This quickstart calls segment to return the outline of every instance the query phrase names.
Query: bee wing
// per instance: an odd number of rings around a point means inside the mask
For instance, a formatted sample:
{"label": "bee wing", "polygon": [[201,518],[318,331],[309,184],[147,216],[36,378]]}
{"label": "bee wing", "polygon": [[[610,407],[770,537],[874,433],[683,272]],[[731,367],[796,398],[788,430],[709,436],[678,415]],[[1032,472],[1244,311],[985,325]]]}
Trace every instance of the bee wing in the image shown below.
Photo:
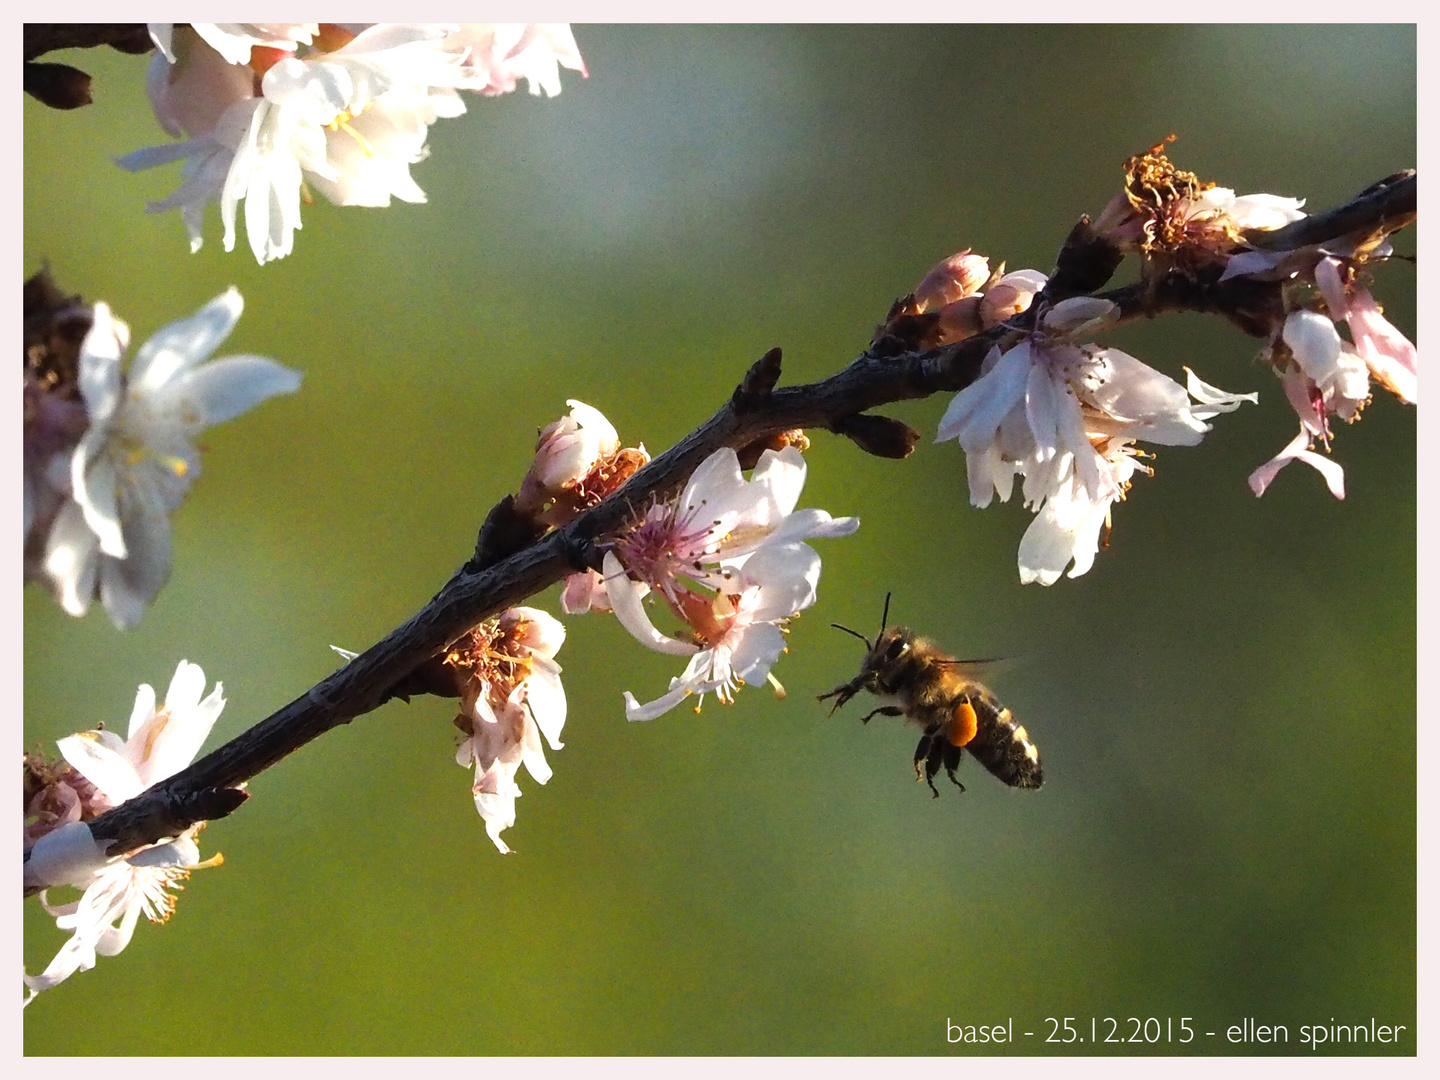
{"label": "bee wing", "polygon": [[1014,657],[996,657],[992,658],[962,659],[951,658],[938,660],[935,662],[954,667],[963,673],[977,677],[990,675],[1010,667],[1014,661]]}

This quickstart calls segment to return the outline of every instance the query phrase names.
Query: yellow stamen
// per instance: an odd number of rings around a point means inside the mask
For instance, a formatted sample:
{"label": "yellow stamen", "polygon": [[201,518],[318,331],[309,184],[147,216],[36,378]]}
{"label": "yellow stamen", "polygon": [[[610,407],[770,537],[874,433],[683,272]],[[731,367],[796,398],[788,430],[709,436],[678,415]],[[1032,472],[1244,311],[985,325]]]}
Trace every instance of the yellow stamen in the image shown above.
{"label": "yellow stamen", "polygon": [[360,143],[368,157],[375,157],[375,152],[373,146],[349,123],[357,115],[343,110],[328,126],[333,130],[342,130],[354,138]]}

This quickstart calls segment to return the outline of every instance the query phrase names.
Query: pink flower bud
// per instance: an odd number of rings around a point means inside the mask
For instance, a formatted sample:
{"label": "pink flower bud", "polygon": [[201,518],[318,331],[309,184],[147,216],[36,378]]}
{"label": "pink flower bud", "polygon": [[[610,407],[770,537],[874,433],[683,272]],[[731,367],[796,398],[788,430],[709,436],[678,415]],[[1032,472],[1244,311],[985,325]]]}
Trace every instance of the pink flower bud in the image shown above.
{"label": "pink flower bud", "polygon": [[913,292],[919,313],[937,309],[969,296],[982,287],[990,275],[988,258],[972,254],[967,249],[946,259],[933,268]]}

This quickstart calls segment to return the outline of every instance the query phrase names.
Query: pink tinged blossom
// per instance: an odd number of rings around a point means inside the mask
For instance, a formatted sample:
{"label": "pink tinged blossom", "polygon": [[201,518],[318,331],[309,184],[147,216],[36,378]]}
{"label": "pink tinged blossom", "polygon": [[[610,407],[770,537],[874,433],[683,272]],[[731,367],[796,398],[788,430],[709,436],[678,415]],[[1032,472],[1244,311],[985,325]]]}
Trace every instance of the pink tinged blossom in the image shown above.
{"label": "pink tinged blossom", "polygon": [[1325,411],[1348,421],[1353,419],[1370,396],[1368,367],[1348,343],[1343,342],[1330,319],[1314,311],[1296,311],[1287,316],[1282,331],[1282,338],[1291,351],[1297,365],[1318,391]]}
{"label": "pink tinged blossom", "polygon": [[169,516],[181,503],[200,471],[200,454],[193,440],[206,428],[234,418],[272,396],[298,390],[300,375],[267,358],[245,355],[208,359],[231,332],[244,306],[240,294],[231,288],[192,316],[161,329],[138,350],[127,371],[121,369],[128,334],[103,302],[94,306],[94,321],[78,357],[79,385],[91,424],[70,458],[71,501],[60,511],[48,537],[42,575],[68,613],[83,616],[97,590],[111,620],[123,628],[134,626],[170,575],[171,557]]}
{"label": "pink tinged blossom", "polygon": [[653,649],[692,657],[680,677],[672,680],[668,693],[642,706],[628,690],[625,694],[627,720],[640,721],[656,718],[691,696],[714,692],[722,702],[729,703],[740,685],[765,680],[784,649],[783,623],[814,602],[821,568],[819,554],[803,543],[782,542],[764,545],[745,560],[725,589],[706,599],[702,618],[691,615],[695,623],[704,624],[703,647],[667,637],[653,627],[640,602],[643,588],[627,578],[610,552],[605,558],[616,615],[633,635]]}
{"label": "pink tinged blossom", "polygon": [[588,75],[569,24],[464,24],[446,39],[445,46],[451,50],[468,49],[464,64],[464,77],[459,87],[488,95],[497,95],[514,91],[520,78],[526,79],[531,95],[557,96],[561,91],[560,66]]}
{"label": "pink tinged blossom", "polygon": [[[852,534],[859,525],[855,518],[835,519],[819,509],[794,510],[805,479],[805,458],[791,445],[778,452],[766,450],[746,482],[733,449],[718,450],[699,466],[675,503],[652,508],[645,521],[606,552],[603,571],[607,597],[619,621],[639,642],[656,651],[691,657],[685,672],[662,697],[643,706],[627,693],[627,717],[650,720],[692,694],[714,693],[727,703],[740,684],[766,678],[783,648],[782,623],[814,602],[821,564],[819,556],[803,540]],[[686,640],[663,633],[652,624],[642,602],[653,588],[685,626]]]}
{"label": "pink tinged blossom", "polygon": [[592,610],[607,612],[612,610],[604,578],[593,569],[568,576],[560,597],[562,610],[569,615],[577,615],[584,614]]}
{"label": "pink tinged blossom", "polygon": [[1321,474],[1335,499],[1343,499],[1345,494],[1343,468],[1333,460],[1310,450],[1315,435],[1303,425],[1299,434],[1275,457],[1255,470],[1250,476],[1248,482],[1257,497],[1262,495],[1281,469],[1293,461],[1299,460],[1311,466]]}
{"label": "pink tinged blossom", "polygon": [[1048,280],[1046,275],[1030,268],[1007,273],[982,296],[980,307],[980,320],[983,328],[990,329],[1027,310],[1036,295],[1043,290]]}
{"label": "pink tinged blossom", "polygon": [[1347,321],[1356,354],[1363,359],[1374,377],[1403,401],[1412,404],[1417,403],[1417,352],[1415,346],[1387,320],[1369,290],[1354,284],[1347,290],[1340,273],[1341,262],[1334,258],[1324,258],[1315,267],[1315,279],[1332,317]]}
{"label": "pink tinged blossom", "polygon": [[[202,864],[194,838],[201,826],[193,827],[177,838],[121,858],[108,859],[84,822],[71,820],[39,839],[30,851],[25,878],[28,887],[68,885],[85,890],[79,901],[52,907],[44,890],[39,899],[61,928],[73,934],[44,972],[37,976],[23,975],[31,999],[75,973],[94,967],[97,956],[114,956],[126,947],[141,913],[154,922],[165,922],[175,907],[170,893],[193,869],[219,864],[219,856]],[[98,790],[93,809],[117,806],[189,765],[209,734],[225,703],[220,683],[206,696],[204,672],[196,665],[180,661],[162,706],[157,709],[154,688],[140,685],[125,739],[104,728],[61,739],[58,744],[66,760]]]}
{"label": "pink tinged blossom", "polygon": [[562,668],[553,660],[565,638],[564,626],[543,610],[520,606],[477,628],[469,645],[455,656],[457,666],[470,674],[461,698],[461,721],[468,735],[457,748],[456,760],[461,766],[476,768],[471,793],[491,839],[502,854],[511,850],[499,835],[515,823],[515,799],[522,793],[515,778],[521,764],[535,781],[544,785],[553,774],[544,754],[542,737],[554,751],[563,748],[560,738],[568,708],[560,677]]}
{"label": "pink tinged blossom", "polygon": [[[743,477],[735,451],[726,447],[713,453],[696,469],[676,502],[652,507],[643,522],[615,544],[622,565],[673,601],[682,578],[718,583],[723,564],[751,553],[774,534],[791,514],[805,482],[806,465],[800,451],[789,445],[780,451],[765,450],[748,481]],[[826,529],[832,523],[828,514],[801,517],[793,527]]]}

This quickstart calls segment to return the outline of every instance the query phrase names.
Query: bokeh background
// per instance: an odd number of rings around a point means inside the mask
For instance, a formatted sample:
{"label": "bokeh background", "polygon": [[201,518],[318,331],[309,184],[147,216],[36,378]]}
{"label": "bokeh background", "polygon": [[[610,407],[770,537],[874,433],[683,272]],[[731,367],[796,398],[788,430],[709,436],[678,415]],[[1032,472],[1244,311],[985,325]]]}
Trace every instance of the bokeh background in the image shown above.
{"label": "bokeh background", "polygon": [[[1115,513],[1114,542],[1082,579],[1020,587],[1014,557],[1029,516],[1019,505],[970,508],[958,448],[923,441],[910,461],[884,462],[817,432],[803,503],[862,518],[858,535],[824,543],[820,603],[793,624],[781,702],[765,688],[639,725],[625,722],[620,692],[656,697],[680,665],[638,646],[607,616],[566,619],[567,740],[543,789],[525,776],[508,858],[488,841],[453,752],[452,701],[391,702],[256,778],[248,806],[202,836],[226,866],[194,876],[165,928],[142,924],[125,953],[45,994],[24,1015],[30,1054],[946,1054],[946,1023],[1004,1023],[1036,1034],[1001,1053],[1265,1052],[1201,1034],[1193,1045],[1091,1045],[1089,1018],[1187,1018],[1202,1033],[1242,1022],[1300,1024],[1416,1021],[1415,413],[1383,394],[1335,443],[1350,494],[1341,504],[1301,465],[1256,501],[1244,477],[1294,435],[1292,414],[1249,339],[1211,319],[1171,317],[1110,339],[1176,377],[1187,364],[1217,386],[1262,394],[1194,449],[1168,448]],[[1047,271],[1069,226],[1118,191],[1123,160],[1174,131],[1176,163],[1238,190],[1305,196],[1322,210],[1416,159],[1414,27],[577,26],[590,78],[568,73],[559,98],[469,98],[470,113],[431,129],[431,158],[413,170],[431,202],[372,211],[308,205],[292,257],[265,267],[221,248],[217,212],[193,258],[177,216],[141,212],[178,183],[175,169],[129,176],[111,158],[165,140],[142,93],[146,60],[97,50],[70,57],[95,76],[96,105],[64,115],[25,101],[24,271],[48,262],[61,287],[110,303],[140,341],[234,283],[248,307],[225,350],[268,354],[306,372],[302,391],[206,434],[205,474],[175,519],[176,573],[136,631],[118,633],[98,609],[75,621],[35,587],[24,592],[25,747],[127,716],[138,682],[164,687],[182,657],[224,682],[229,702],[210,747],[301,693],[337,663],[330,644],[364,649],[419,607],[467,557],[483,514],[522,477],[537,431],[577,398],[602,408],[627,439],[661,451],[714,411],[753,359],[779,344],[790,383],[828,376],[860,352],[891,301],[960,247]],[[1015,658],[991,683],[1039,743],[1048,781],[1039,793],[1009,791],[970,762],[936,800],[911,775],[912,730],[885,718],[860,726],[860,701],[830,718],[813,696],[854,675],[861,649],[829,621],[873,632],[887,591],[894,615],[959,654]],[[1377,271],[1377,293],[1398,326],[1414,333],[1414,266],[1396,261]],[[32,900],[26,904],[24,960],[39,971],[65,938]],[[947,402],[937,397],[889,411],[931,432]],[[1069,1016],[1086,1042],[1047,1047],[1048,1018]]]}

